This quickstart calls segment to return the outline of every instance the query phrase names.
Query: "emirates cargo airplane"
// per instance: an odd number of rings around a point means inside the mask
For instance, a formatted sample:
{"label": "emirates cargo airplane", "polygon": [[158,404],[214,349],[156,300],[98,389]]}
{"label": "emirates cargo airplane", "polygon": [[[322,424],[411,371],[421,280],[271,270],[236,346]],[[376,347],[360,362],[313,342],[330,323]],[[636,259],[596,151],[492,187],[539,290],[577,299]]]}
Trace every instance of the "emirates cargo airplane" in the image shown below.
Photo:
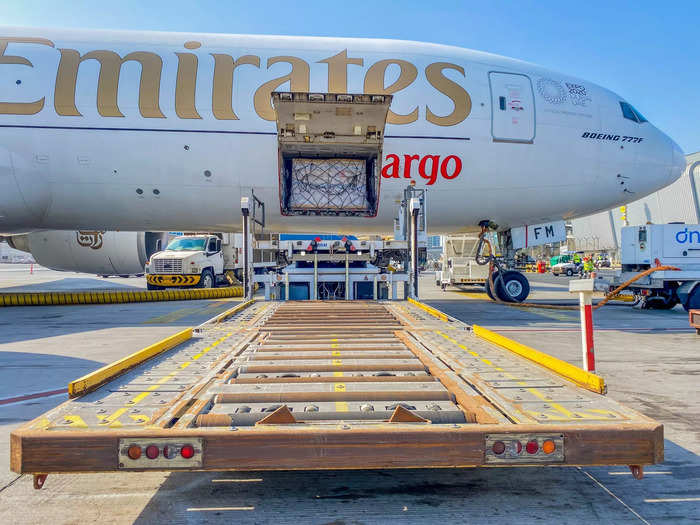
{"label": "emirates cargo airplane", "polygon": [[[397,40],[11,28],[0,28],[0,234],[9,235],[45,230],[232,231],[240,230],[240,197],[253,193],[267,204],[267,230],[279,232],[330,232],[391,233],[403,191],[409,181],[428,189],[427,225],[436,234],[473,230],[482,219],[495,222],[501,229],[585,215],[637,199],[675,181],[686,165],[682,150],[622,97],[593,83],[515,59],[449,46]],[[340,156],[359,159],[360,174],[347,175],[348,166],[325,172],[315,183],[296,170],[296,158],[325,158],[327,148],[345,137],[378,147],[375,158],[350,147]],[[343,208],[344,203],[313,209],[314,192],[343,195],[361,188],[365,193]],[[329,106],[301,104],[282,115],[275,104],[275,93],[286,91],[291,100],[334,102]],[[283,137],[293,136],[307,145],[286,158]]]}

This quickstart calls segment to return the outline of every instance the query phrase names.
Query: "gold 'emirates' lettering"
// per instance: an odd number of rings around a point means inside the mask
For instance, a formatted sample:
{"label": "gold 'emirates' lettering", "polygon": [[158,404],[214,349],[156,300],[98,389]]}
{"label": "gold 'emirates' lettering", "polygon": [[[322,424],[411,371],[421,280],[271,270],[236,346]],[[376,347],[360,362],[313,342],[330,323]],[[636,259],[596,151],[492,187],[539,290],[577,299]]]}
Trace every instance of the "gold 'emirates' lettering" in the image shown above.
{"label": "gold 'emirates' lettering", "polygon": [[[195,106],[196,84],[197,80],[198,60],[197,56],[192,53],[186,53],[176,52],[178,59],[178,65],[175,98],[175,108],[177,116],[184,119],[202,119],[197,111]],[[196,49],[200,47],[202,43],[191,41],[184,44],[185,49]]]}
{"label": "gold 'emirates' lettering", "polygon": [[328,66],[328,93],[348,93],[347,70],[347,65],[352,65],[363,66],[364,62],[362,58],[347,58],[347,49],[334,56],[323,60],[318,61],[318,63],[326,63]]}
{"label": "gold 'emirates' lettering", "polygon": [[448,115],[443,117],[435,115],[426,105],[426,120],[434,124],[444,126],[450,126],[458,124],[467,118],[471,111],[471,98],[467,92],[460,85],[445,77],[441,72],[445,69],[453,69],[465,76],[465,72],[463,68],[457,65],[443,62],[437,62],[426,67],[425,71],[428,82],[439,91],[449,97],[452,101],[454,105],[453,111]]}
{"label": "gold 'emirates' lettering", "polygon": [[280,56],[268,59],[267,64],[267,68],[276,63],[285,62],[291,64],[292,68],[289,73],[281,77],[266,82],[258,88],[254,95],[254,107],[257,114],[262,118],[269,121],[276,121],[276,115],[271,102],[271,93],[277,89],[286,82],[290,82],[290,91],[308,92],[310,83],[310,71],[308,63],[303,60],[296,57],[288,56]]}
{"label": "gold 'emirates' lettering", "polygon": [[[138,51],[121,56],[115,52],[107,50],[88,51],[83,55],[75,49],[59,48],[60,58],[55,82],[54,109],[59,116],[82,116],[76,105],[76,90],[79,67],[86,60],[96,60],[100,64],[96,98],[98,113],[104,117],[125,117],[118,106],[119,83],[122,66],[129,61],[137,62],[141,67],[138,100],[139,111],[143,118],[166,118],[160,108],[160,86],[164,60],[154,52]],[[451,100],[454,109],[447,115],[437,115],[427,103],[424,116],[429,123],[440,126],[454,126],[464,121],[471,114],[472,102],[470,95],[461,85],[445,76],[445,70],[453,70],[466,77],[464,67],[446,62],[435,62],[425,67],[425,78],[434,89]],[[245,65],[261,68],[261,57],[253,55],[244,55],[236,59],[227,54],[210,53],[214,61],[211,100],[212,116],[218,120],[239,120],[233,105],[236,68]],[[271,101],[271,93],[287,83],[290,91],[308,92],[310,84],[310,66],[304,59],[291,56],[277,56],[268,58],[266,65],[268,70],[277,63],[287,63],[291,68],[288,73],[265,82],[256,89],[253,95],[253,104],[256,114],[264,120],[275,121],[276,117]],[[411,86],[417,80],[418,70],[414,64],[401,59],[385,59],[372,64],[364,75],[364,93],[395,94]],[[174,52],[178,63],[174,97],[176,115],[183,119],[202,119],[196,104],[199,56],[190,52]],[[328,93],[348,93],[348,66],[364,67],[364,58],[349,57],[346,49],[317,63],[326,65],[328,69]],[[0,37],[0,65],[35,66],[25,57],[5,54],[9,43],[36,44],[54,47],[54,43],[43,38]],[[31,102],[0,102],[0,114],[31,115],[40,112],[44,108],[45,97]],[[419,116],[419,106],[404,114],[399,114],[389,109],[387,123],[400,125],[415,122]],[[429,159],[423,163],[424,178],[434,180],[436,163]],[[399,75],[389,86],[385,85],[387,70],[393,66],[399,66]],[[202,43],[190,40],[183,45],[186,50],[200,49]],[[410,162],[405,167],[410,172]]]}
{"label": "gold 'emirates' lettering", "polygon": [[78,69],[82,62],[93,59],[100,63],[97,93],[97,109],[102,117],[124,117],[118,106],[118,87],[122,64],[128,61],[140,62],[141,68],[139,94],[139,110],[142,116],[148,118],[165,118],[159,107],[160,82],[162,66],[162,57],[150,52],[132,52],[122,58],[117,53],[106,50],[91,51],[81,56],[78,51],[71,49],[59,49],[61,56],[56,81],[54,104],[57,114],[64,116],[82,116],[75,105],[75,97]]}
{"label": "gold 'emirates' lettering", "polygon": [[258,68],[260,67],[260,58],[253,55],[245,55],[234,61],[232,56],[225,54],[212,54],[215,60],[214,71],[214,76],[212,94],[212,112],[215,118],[219,120],[238,120],[238,116],[235,113],[232,104],[234,77],[234,73],[236,68],[242,65],[252,65]]}
{"label": "gold 'emirates' lettering", "polygon": [[[46,45],[54,48],[54,43],[48,40],[40,38],[0,38],[0,64],[11,64],[28,66],[34,68],[33,64],[27,59],[23,57],[10,55],[5,55],[5,53],[8,43],[30,43]],[[36,114],[44,107],[45,97],[33,102],[0,102],[0,114],[29,115]]]}
{"label": "gold 'emirates' lettering", "polygon": [[[395,59],[389,59],[380,61],[372,65],[367,72],[364,83],[364,92],[375,94],[392,94],[404,89],[413,83],[417,77],[417,70],[415,66],[407,61]],[[399,115],[389,110],[387,118],[387,123],[394,124],[407,124],[418,120],[418,108],[416,107],[408,115]],[[400,73],[398,78],[394,83],[387,87],[384,84],[386,70],[390,64],[397,64],[400,68]]]}

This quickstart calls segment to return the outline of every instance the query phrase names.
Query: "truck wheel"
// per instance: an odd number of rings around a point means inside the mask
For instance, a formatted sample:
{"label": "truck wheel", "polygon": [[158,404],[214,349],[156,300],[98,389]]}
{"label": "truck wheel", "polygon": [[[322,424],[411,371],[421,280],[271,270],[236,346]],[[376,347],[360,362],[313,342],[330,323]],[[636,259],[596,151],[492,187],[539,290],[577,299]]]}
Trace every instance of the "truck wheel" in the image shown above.
{"label": "truck wheel", "polygon": [[694,309],[700,309],[700,283],[694,287],[692,292],[688,295],[684,304],[683,305],[684,309],[687,311]]}
{"label": "truck wheel", "polygon": [[570,277],[573,275],[573,270],[571,269],[567,269],[566,271],[566,275]]}
{"label": "truck wheel", "polygon": [[530,292],[530,287],[528,279],[522,274],[516,271],[505,271],[500,282],[496,284],[496,292],[501,300],[505,302],[522,302],[527,298]]}
{"label": "truck wheel", "polygon": [[163,287],[149,283],[147,283],[147,290],[152,290],[150,291],[158,290],[162,290],[165,288]]}
{"label": "truck wheel", "polygon": [[647,304],[650,309],[668,310],[671,309],[681,302],[676,293],[678,287],[677,283],[671,283],[665,282],[663,289],[655,291],[654,294],[646,298]]}
{"label": "truck wheel", "polygon": [[202,288],[212,288],[214,285],[214,277],[212,271],[209,269],[205,269],[202,273],[201,278],[197,286],[197,287]]}

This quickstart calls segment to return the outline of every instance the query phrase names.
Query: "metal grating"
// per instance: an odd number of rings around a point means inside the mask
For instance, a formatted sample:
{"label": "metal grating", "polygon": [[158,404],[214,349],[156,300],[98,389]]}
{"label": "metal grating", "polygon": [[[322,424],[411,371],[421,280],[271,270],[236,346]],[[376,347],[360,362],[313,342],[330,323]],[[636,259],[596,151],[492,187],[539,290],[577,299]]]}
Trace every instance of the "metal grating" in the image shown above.
{"label": "metal grating", "polygon": [[165,274],[180,273],[182,272],[182,259],[153,259],[153,269],[154,273],[161,273]]}

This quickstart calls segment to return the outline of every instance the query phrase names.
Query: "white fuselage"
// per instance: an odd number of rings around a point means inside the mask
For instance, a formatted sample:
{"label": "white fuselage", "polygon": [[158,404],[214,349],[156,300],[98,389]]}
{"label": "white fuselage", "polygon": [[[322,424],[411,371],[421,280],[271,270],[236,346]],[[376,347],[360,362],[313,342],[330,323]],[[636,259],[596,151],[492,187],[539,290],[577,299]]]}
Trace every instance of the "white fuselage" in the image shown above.
{"label": "white fuselage", "polygon": [[[686,163],[678,146],[650,123],[623,118],[619,96],[592,83],[509,58],[449,46],[390,40],[52,30],[0,28],[0,234],[43,229],[236,231],[240,229],[240,197],[252,191],[266,203],[268,231],[389,233],[404,189],[410,180],[428,189],[428,225],[431,231],[445,233],[471,230],[481,219],[490,219],[502,228],[584,215],[638,198],[669,184],[679,176]],[[271,90],[394,94],[384,140],[379,210],[375,218],[281,216],[279,207],[278,142],[270,94]]]}

